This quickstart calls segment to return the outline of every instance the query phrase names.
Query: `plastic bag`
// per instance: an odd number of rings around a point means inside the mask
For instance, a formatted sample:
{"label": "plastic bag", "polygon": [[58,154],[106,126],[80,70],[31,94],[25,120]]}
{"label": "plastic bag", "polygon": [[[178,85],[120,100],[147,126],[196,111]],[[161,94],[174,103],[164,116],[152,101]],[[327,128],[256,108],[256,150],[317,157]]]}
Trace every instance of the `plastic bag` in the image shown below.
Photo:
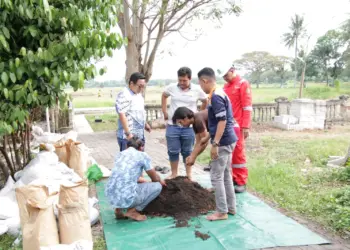
{"label": "plastic bag", "polygon": [[42,136],[44,133],[43,129],[40,127],[33,125],[32,128],[32,133],[36,135],[37,136]]}
{"label": "plastic bag", "polygon": [[93,164],[92,166],[88,168],[86,175],[88,180],[93,183],[99,181],[103,176],[103,174],[101,170],[97,165],[98,164]]}

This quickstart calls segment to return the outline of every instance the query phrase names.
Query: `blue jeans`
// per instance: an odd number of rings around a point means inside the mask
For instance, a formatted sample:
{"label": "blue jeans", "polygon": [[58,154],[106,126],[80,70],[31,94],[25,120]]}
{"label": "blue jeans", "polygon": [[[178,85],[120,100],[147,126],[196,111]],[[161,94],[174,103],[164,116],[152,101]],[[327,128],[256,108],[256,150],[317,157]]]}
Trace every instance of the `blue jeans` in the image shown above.
{"label": "blue jeans", "polygon": [[195,139],[195,135],[193,129],[194,128],[188,127],[188,128],[175,125],[167,125],[166,132],[166,138],[167,142],[168,154],[170,162],[175,162],[179,160],[179,154],[181,153],[184,163],[186,159],[189,155],[190,155],[193,149]]}
{"label": "blue jeans", "polygon": [[[127,144],[128,140],[127,139],[123,139],[118,137],[117,139],[120,150],[120,152],[121,152],[127,149]],[[145,144],[145,138],[144,138],[142,140]]]}
{"label": "blue jeans", "polygon": [[149,183],[139,183],[136,190],[136,196],[130,208],[136,208],[137,211],[141,211],[152,201],[159,196],[160,193],[162,189],[162,185],[158,182],[153,182]]}

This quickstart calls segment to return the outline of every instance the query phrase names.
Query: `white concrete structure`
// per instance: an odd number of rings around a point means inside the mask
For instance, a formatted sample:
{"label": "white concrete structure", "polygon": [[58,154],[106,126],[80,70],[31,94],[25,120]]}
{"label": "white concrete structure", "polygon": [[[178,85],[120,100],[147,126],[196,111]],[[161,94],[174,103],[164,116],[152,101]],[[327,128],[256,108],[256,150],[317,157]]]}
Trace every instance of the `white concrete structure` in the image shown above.
{"label": "white concrete structure", "polygon": [[326,101],[321,100],[301,99],[296,99],[291,102],[290,115],[285,115],[275,116],[273,121],[274,126],[286,130],[293,130],[316,129],[323,129],[324,127],[326,116]]}

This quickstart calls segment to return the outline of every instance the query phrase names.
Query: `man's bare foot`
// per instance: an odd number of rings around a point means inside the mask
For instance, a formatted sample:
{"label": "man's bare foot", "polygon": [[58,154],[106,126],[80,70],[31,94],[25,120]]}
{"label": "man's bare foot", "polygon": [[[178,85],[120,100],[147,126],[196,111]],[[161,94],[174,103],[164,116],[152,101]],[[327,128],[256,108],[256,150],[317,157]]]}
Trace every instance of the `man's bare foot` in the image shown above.
{"label": "man's bare foot", "polygon": [[234,210],[228,210],[228,214],[235,215],[236,213],[236,211]]}
{"label": "man's bare foot", "polygon": [[128,209],[128,210],[125,214],[125,216],[136,221],[144,221],[148,218],[146,216],[141,214],[134,208],[130,209]]}
{"label": "man's bare foot", "polygon": [[216,212],[216,213],[209,215],[205,218],[207,218],[207,220],[212,221],[220,220],[224,220],[228,219],[228,215],[226,214],[224,214]]}
{"label": "man's bare foot", "polygon": [[116,207],[115,212],[116,219],[125,219],[125,216],[123,212],[122,213],[122,209],[118,208],[117,209]]}
{"label": "man's bare foot", "polygon": [[177,177],[179,175],[175,174],[172,174],[167,177],[164,179],[173,179]]}

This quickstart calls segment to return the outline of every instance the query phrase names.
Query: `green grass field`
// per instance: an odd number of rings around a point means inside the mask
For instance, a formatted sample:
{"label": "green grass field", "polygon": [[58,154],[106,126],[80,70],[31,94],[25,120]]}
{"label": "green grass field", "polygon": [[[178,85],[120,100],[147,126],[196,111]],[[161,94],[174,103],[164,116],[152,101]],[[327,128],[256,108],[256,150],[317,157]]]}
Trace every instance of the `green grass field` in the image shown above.
{"label": "green grass field", "polygon": [[[350,233],[350,186],[348,185],[350,181],[350,166],[344,169],[329,169],[326,167],[327,159],[330,155],[344,155],[349,145],[349,140],[340,134],[330,138],[322,138],[322,135],[311,139],[310,137],[298,138],[291,137],[285,138],[281,136],[260,136],[258,141],[259,149],[253,151],[247,150],[249,173],[249,189],[258,193],[269,200],[290,211],[296,212],[307,218],[311,219],[318,222],[332,230],[342,233]],[[199,161],[205,164],[209,162],[209,151],[207,150],[199,157]]]}
{"label": "green grass field", "polygon": [[[122,89],[121,87],[117,88],[87,88],[73,93],[71,89],[67,89],[67,93],[71,94],[73,98],[73,103],[75,108],[104,107],[113,107],[115,102],[116,93]],[[299,89],[290,86],[283,88],[279,88],[278,85],[261,85],[258,90],[254,84],[253,87],[253,103],[270,102],[274,102],[275,98],[282,96],[289,98],[290,100],[298,97]],[[346,94],[350,94],[350,83],[344,83],[339,90],[330,87],[326,87],[325,84],[312,84],[310,83],[303,93],[303,97],[315,99],[326,99],[338,97],[339,95]],[[160,104],[161,100],[161,95],[164,88],[152,86],[147,88],[145,100],[146,104]],[[98,91],[101,90],[101,97],[98,97]]]}
{"label": "green grass field", "polygon": [[[117,122],[118,116],[115,114],[103,114],[101,115],[85,115],[86,118],[94,132],[109,131],[115,131],[117,128],[118,123]],[[103,120],[101,121],[103,122],[95,122],[95,118],[97,117]]]}

